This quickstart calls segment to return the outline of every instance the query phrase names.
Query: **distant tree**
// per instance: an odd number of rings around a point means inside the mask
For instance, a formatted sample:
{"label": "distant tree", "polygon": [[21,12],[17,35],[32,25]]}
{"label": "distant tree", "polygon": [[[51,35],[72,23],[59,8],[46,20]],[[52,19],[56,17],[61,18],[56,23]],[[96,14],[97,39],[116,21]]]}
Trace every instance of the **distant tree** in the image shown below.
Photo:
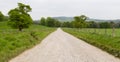
{"label": "distant tree", "polygon": [[81,28],[82,27],[81,24],[82,26],[79,16],[75,16],[74,19],[75,21],[73,23],[74,28]]}
{"label": "distant tree", "polygon": [[74,27],[78,28],[82,28],[86,27],[86,22],[85,22],[87,18],[85,15],[80,15],[82,16],[75,16],[74,19],[76,21],[73,22],[74,24],[73,23]]}
{"label": "distant tree", "polygon": [[98,22],[92,21],[88,21],[87,23],[87,27],[90,28],[94,28],[94,33],[98,32],[98,33],[100,32],[95,29],[100,28],[100,23]]}
{"label": "distant tree", "polygon": [[61,26],[61,22],[60,22],[57,20],[55,20],[54,25],[55,23],[55,27],[60,27]]}
{"label": "distant tree", "polygon": [[62,27],[71,27],[71,22],[63,22],[62,25]]}
{"label": "distant tree", "polygon": [[63,27],[67,27],[66,26],[65,22],[62,22],[61,26]]}
{"label": "distant tree", "polygon": [[80,20],[82,24],[82,28],[85,28],[87,26],[86,23],[87,16],[83,15],[81,15],[80,18]]}
{"label": "distant tree", "polygon": [[115,24],[116,29],[117,28],[120,28],[120,22],[119,22]]}
{"label": "distant tree", "polygon": [[23,3],[18,3],[18,7],[9,11],[9,13],[8,13],[10,21],[8,22],[10,26],[14,28],[18,28],[20,32],[21,31],[22,31],[23,28],[28,28],[32,23],[33,22],[31,16],[27,13],[30,12],[32,10],[30,6],[29,5],[21,4]]}
{"label": "distant tree", "polygon": [[102,23],[98,23],[100,24],[100,28],[104,28],[105,30],[105,34],[107,34],[107,28],[110,28],[110,23],[108,22],[100,22]]}
{"label": "distant tree", "polygon": [[87,27],[90,28],[98,28],[99,26],[99,24],[94,21],[91,21],[87,22]]}
{"label": "distant tree", "polygon": [[54,27],[55,26],[54,22],[55,24],[55,19],[51,18],[52,17],[47,17],[46,22],[46,26],[50,27]]}
{"label": "distant tree", "polygon": [[110,23],[110,24],[112,28],[112,37],[116,36],[115,35],[115,26],[114,28],[115,24],[112,20]]}
{"label": "distant tree", "polygon": [[4,21],[4,16],[0,10],[0,21]]}
{"label": "distant tree", "polygon": [[[51,27],[60,27],[62,25],[61,22],[56,19],[51,17],[47,17],[45,21],[45,27],[46,26]],[[41,19],[43,20],[45,19]],[[44,21],[41,21],[43,22],[44,22]]]}
{"label": "distant tree", "polygon": [[71,21],[71,28],[75,28],[75,21]]}
{"label": "distant tree", "polygon": [[97,31],[96,29],[97,27],[97,23],[96,22],[92,22],[92,26],[94,29],[94,33],[98,32]]}
{"label": "distant tree", "polygon": [[100,23],[100,28],[110,28],[110,23],[108,22],[100,22],[99,25]]}
{"label": "distant tree", "polygon": [[43,16],[40,21],[40,25],[44,25],[45,27],[46,21],[46,20]]}

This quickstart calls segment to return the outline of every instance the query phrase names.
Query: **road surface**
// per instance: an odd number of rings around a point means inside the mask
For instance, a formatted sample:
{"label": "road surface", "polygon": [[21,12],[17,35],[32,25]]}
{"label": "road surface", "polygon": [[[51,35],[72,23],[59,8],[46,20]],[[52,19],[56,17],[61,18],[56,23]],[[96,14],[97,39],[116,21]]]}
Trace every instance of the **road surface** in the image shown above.
{"label": "road surface", "polygon": [[54,32],[52,33],[48,36],[39,44],[33,48],[28,50],[24,52],[18,56],[9,61],[10,62],[120,62],[120,59],[116,58],[113,56],[93,46],[79,39],[78,39],[71,35],[65,32],[64,32],[59,28]]}

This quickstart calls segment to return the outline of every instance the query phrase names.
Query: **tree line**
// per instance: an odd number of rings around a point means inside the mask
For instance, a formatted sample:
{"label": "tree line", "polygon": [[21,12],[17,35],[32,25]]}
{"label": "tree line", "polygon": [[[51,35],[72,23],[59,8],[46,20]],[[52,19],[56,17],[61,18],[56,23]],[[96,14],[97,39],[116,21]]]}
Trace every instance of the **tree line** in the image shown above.
{"label": "tree line", "polygon": [[88,17],[84,15],[80,15],[82,16],[75,16],[73,21],[68,21],[70,22],[66,21],[68,22],[61,22],[58,20],[51,17],[47,17],[47,18],[42,17],[40,20],[40,25],[42,25],[50,27],[62,27],[75,28],[114,28],[112,27],[116,28],[120,28],[120,22],[114,23],[116,22],[111,21],[107,22],[100,22],[90,21],[86,21]]}
{"label": "tree line", "polygon": [[56,19],[52,18],[53,17],[48,17],[46,18],[42,17],[40,21],[40,25],[42,25],[50,27],[61,27],[74,28],[78,28],[76,29],[80,28],[78,29],[87,28],[94,28],[94,33],[96,33],[96,27],[97,29],[100,28],[105,29],[105,35],[107,33],[107,29],[110,28],[112,28],[112,35],[114,38],[115,34],[114,35],[115,31],[115,28],[120,28],[120,22],[118,23],[112,22],[114,21],[106,22],[100,22],[90,21],[86,21],[88,17],[84,15],[80,15],[82,16],[75,16],[73,21],[69,22],[61,22]]}
{"label": "tree line", "polygon": [[69,22],[61,22],[58,20],[51,17],[47,17],[47,18],[42,17],[40,20],[40,25],[42,25],[50,27],[70,27],[77,28],[81,28],[86,26],[85,19],[86,21],[87,17],[83,15],[79,16],[81,17],[77,16],[73,18],[75,18],[75,21]]}
{"label": "tree line", "polygon": [[60,27],[61,26],[61,22],[56,19],[55,19],[51,17],[47,17],[47,18],[42,17],[40,21],[40,25],[51,27]]}

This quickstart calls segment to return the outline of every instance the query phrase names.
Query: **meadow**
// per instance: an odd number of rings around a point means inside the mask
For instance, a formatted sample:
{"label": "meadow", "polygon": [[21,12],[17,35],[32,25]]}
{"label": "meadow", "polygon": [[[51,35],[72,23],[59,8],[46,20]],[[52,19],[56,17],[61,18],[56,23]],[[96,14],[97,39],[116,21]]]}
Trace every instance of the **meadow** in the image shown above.
{"label": "meadow", "polygon": [[57,29],[55,28],[51,28],[43,26],[32,24],[34,25],[30,26],[30,28],[22,30],[24,31],[22,32],[18,31],[18,29],[13,29],[7,25],[7,22],[0,22],[0,62],[7,62],[14,57],[18,55],[24,51],[31,48],[36,45],[40,43],[45,37],[55,30]]}
{"label": "meadow", "polygon": [[107,29],[107,33],[105,35],[105,29],[96,29],[96,31],[95,33],[95,29],[82,29],[68,28],[63,28],[64,31],[69,33],[77,37],[78,38],[79,38],[87,42],[88,43],[89,43],[105,51],[115,56],[115,57],[119,57],[120,59],[120,34],[119,36],[120,33],[120,29],[115,29],[115,35],[113,38],[112,33],[112,29]]}

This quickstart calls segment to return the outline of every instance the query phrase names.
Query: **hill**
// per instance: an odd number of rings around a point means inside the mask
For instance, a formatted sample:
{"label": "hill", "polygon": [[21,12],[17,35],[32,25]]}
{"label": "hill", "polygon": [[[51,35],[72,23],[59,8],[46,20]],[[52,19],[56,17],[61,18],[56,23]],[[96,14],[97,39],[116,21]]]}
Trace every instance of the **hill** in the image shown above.
{"label": "hill", "polygon": [[[100,19],[88,18],[87,21],[91,21],[100,22],[108,22],[113,21],[117,23],[118,22],[120,22],[120,19],[112,20],[108,20]],[[61,16],[59,17],[52,17],[56,19],[57,19],[62,22],[69,21],[73,21],[75,19],[72,17]]]}
{"label": "hill", "polygon": [[54,17],[52,18],[57,19],[62,22],[69,21],[73,21],[74,20],[73,17],[68,17],[63,16],[59,17]]}

